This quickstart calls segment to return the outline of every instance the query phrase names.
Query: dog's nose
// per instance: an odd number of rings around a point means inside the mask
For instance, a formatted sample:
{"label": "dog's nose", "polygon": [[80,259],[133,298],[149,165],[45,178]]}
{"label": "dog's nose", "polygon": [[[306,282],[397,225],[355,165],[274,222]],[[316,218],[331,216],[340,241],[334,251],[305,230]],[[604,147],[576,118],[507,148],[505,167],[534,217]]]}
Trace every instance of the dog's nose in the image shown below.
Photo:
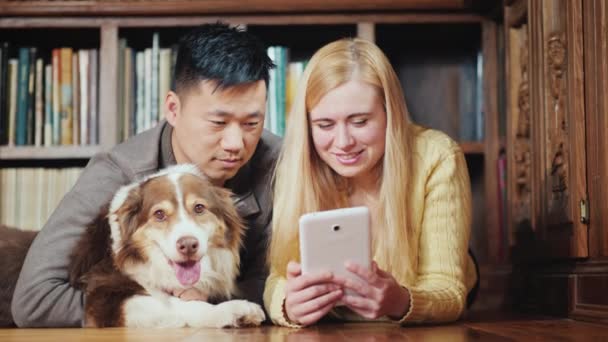
{"label": "dog's nose", "polygon": [[188,256],[194,255],[197,251],[199,246],[199,242],[195,237],[189,236],[184,236],[177,240],[176,245],[178,252],[183,255]]}

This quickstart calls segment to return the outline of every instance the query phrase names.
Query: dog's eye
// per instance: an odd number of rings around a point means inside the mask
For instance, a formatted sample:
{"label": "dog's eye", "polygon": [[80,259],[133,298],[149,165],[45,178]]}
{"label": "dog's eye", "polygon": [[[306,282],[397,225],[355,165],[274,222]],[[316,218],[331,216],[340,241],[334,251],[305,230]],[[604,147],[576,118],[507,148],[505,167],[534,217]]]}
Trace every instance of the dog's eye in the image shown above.
{"label": "dog's eye", "polygon": [[166,217],[166,215],[164,211],[162,210],[156,210],[153,215],[154,215],[155,219],[159,222],[165,221]]}
{"label": "dog's eye", "polygon": [[196,204],[194,207],[194,212],[198,214],[202,214],[204,212],[205,208],[206,207],[202,204]]}

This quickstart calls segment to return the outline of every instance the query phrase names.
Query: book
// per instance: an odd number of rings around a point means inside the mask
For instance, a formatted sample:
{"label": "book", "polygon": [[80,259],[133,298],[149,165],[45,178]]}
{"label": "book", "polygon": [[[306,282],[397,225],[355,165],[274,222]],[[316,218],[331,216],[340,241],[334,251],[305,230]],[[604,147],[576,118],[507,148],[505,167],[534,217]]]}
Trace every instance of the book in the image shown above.
{"label": "book", "polygon": [[90,84],[89,77],[89,51],[85,49],[78,50],[78,67],[79,103],[80,107],[79,112],[79,124],[80,128],[79,131],[80,134],[79,139],[80,145],[86,145],[90,144],[89,121],[90,114],[89,105],[89,88]]}
{"label": "book", "polygon": [[8,140],[7,142],[9,146],[13,146],[16,142],[16,118],[17,114],[18,90],[18,77],[19,63],[18,59],[10,59],[8,69],[9,77],[9,93],[8,100],[9,106],[8,113],[9,117],[8,132]]}
{"label": "book", "polygon": [[79,69],[78,51],[73,51],[72,58],[72,79],[71,83],[72,87],[72,142],[73,145],[80,145],[80,98]]}
{"label": "book", "polygon": [[31,47],[29,51],[30,55],[29,60],[30,63],[28,79],[28,90],[27,99],[28,103],[26,121],[26,145],[34,145],[35,127],[35,113],[36,105],[35,101],[36,87],[36,69],[37,47]]}
{"label": "book", "polygon": [[29,48],[25,47],[19,48],[18,67],[19,65],[17,80],[17,99],[16,128],[15,141],[16,145],[27,145],[27,119],[28,105],[30,62],[29,60],[30,56]]}
{"label": "book", "polygon": [[8,70],[9,64],[8,59],[9,61],[10,46],[8,42],[2,42],[0,45],[0,145],[8,145],[9,113],[9,105],[8,101],[9,93],[9,74]]}
{"label": "book", "polygon": [[73,111],[72,104],[73,89],[72,86],[72,56],[73,52],[71,48],[60,48],[60,70],[61,68],[59,83],[60,81],[61,93],[60,113],[61,131],[61,145],[71,145],[73,141],[72,136]]}
{"label": "book", "polygon": [[37,58],[35,65],[35,102],[34,125],[35,128],[34,133],[34,146],[42,146],[42,139],[44,123],[43,105],[44,79],[44,63],[42,58]]}
{"label": "book", "polygon": [[52,95],[53,91],[52,87],[53,77],[52,64],[47,64],[44,69],[44,84],[44,125],[43,140],[44,146],[48,147],[52,145],[53,141],[52,140],[53,114],[52,107],[53,99]]}
{"label": "book", "polygon": [[60,49],[53,49],[52,52],[52,121],[52,145],[60,145],[61,141],[61,99],[60,76],[61,72],[60,53]]}
{"label": "book", "polygon": [[90,144],[99,144],[99,129],[98,125],[99,121],[98,102],[99,97],[98,94],[98,84],[99,76],[98,78],[99,66],[99,53],[97,49],[90,49],[89,52],[89,93],[88,97],[89,101],[89,115],[88,122],[89,128]]}

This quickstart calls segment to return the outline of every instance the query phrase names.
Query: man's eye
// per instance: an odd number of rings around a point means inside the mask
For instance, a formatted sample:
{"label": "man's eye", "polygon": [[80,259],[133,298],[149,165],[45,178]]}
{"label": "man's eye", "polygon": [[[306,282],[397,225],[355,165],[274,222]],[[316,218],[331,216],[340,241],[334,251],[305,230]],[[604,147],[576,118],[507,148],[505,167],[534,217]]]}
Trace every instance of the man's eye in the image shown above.
{"label": "man's eye", "polygon": [[255,127],[260,123],[256,121],[257,122],[249,122],[245,123],[246,126],[251,127]]}
{"label": "man's eye", "polygon": [[211,123],[217,126],[222,126],[226,124],[226,122],[222,121],[220,121],[210,120]]}
{"label": "man's eye", "polygon": [[156,210],[153,214],[156,220],[156,221],[161,222],[165,221],[167,217],[165,212],[162,210]]}

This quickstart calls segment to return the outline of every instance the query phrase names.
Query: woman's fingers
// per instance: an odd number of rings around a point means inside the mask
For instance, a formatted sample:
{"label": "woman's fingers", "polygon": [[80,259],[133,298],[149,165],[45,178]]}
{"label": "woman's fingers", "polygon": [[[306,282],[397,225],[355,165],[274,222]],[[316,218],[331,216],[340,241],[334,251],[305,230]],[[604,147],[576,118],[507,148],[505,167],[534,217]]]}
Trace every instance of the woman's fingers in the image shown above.
{"label": "woman's fingers", "polygon": [[326,304],[324,300],[328,294],[335,293],[341,291],[340,287],[333,284],[324,284],[312,286],[300,291],[290,293],[287,299],[291,305],[298,306],[301,308],[299,312],[301,314],[305,314],[318,309]]}
{"label": "woman's fingers", "polygon": [[[334,306],[336,301],[341,297],[341,293],[340,296],[336,295],[336,299],[333,300],[324,306],[315,311],[303,316],[299,319],[299,323],[306,326],[316,323],[320,319],[326,315]],[[333,293],[327,295],[331,295]]]}
{"label": "woman's fingers", "polygon": [[329,272],[321,272],[321,273],[302,275],[288,280],[288,285],[287,291],[292,292],[297,292],[315,285],[329,283],[331,282],[333,275]]}
{"label": "woman's fingers", "polygon": [[296,262],[290,261],[287,266],[287,270],[286,275],[287,279],[289,279],[297,277],[301,274],[301,268],[300,264]]}
{"label": "woman's fingers", "polygon": [[354,295],[343,295],[342,298],[342,302],[345,304],[352,310],[363,317],[371,319],[379,318],[378,314],[380,309],[379,303],[373,300],[366,298]]}
{"label": "woman's fingers", "polygon": [[366,268],[359,264],[350,261],[346,261],[345,264],[346,269],[362,278],[364,280],[371,284],[376,284],[381,279],[376,272],[377,267]]}
{"label": "woman's fingers", "polygon": [[307,302],[305,302],[293,307],[291,311],[291,316],[295,318],[297,322],[303,325],[309,325],[314,323],[328,313],[342,297],[342,290],[334,290],[336,291],[329,292],[324,295]]}
{"label": "woman's fingers", "polygon": [[373,288],[368,284],[363,281],[358,280],[351,278],[344,278],[340,284],[345,290],[349,290],[356,293],[360,296],[367,297],[371,297],[374,295]]}

